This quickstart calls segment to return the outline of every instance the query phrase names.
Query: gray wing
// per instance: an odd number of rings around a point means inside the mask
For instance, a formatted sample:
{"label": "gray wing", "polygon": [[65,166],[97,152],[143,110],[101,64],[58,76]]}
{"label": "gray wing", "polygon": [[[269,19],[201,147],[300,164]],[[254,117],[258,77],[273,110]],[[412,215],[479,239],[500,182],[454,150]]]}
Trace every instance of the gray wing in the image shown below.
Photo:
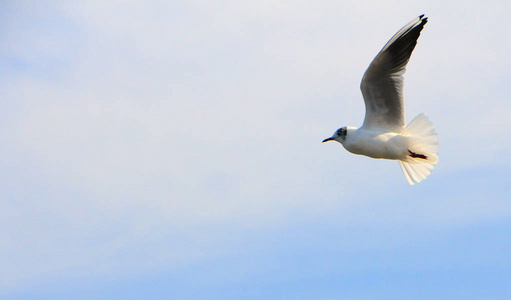
{"label": "gray wing", "polygon": [[415,47],[421,31],[428,20],[421,15],[405,26],[392,37],[374,59],[366,71],[361,82],[361,87],[366,109],[366,113],[363,125],[364,128],[377,128],[397,132],[401,132],[405,126],[405,112],[403,92],[404,82],[403,74],[405,73],[406,66]]}

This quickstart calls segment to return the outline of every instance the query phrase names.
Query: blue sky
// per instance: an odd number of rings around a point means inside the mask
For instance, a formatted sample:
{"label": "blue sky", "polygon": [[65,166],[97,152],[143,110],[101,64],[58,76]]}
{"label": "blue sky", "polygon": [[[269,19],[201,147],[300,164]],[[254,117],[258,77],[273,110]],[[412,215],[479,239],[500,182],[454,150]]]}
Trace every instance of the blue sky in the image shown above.
{"label": "blue sky", "polygon": [[[100,2],[18,1],[0,4],[0,270],[0,298],[7,299],[501,299],[511,297],[511,175],[509,158],[511,118],[509,42],[506,38],[511,29],[506,17],[511,5],[503,1],[399,1],[346,3],[337,1],[172,1],[104,1]],[[320,144],[340,126],[360,126],[365,115],[359,82],[370,61],[397,30],[423,12],[429,18],[404,77],[408,121],[424,111],[436,125],[440,140],[440,163],[427,180],[409,187],[396,162],[376,160],[350,154],[337,144]]]}

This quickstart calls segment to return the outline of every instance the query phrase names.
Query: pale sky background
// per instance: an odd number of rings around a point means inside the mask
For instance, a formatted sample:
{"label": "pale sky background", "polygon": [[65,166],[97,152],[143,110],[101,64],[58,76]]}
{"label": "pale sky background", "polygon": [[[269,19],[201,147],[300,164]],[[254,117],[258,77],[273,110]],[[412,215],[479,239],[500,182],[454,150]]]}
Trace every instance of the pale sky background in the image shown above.
{"label": "pale sky background", "polygon": [[[510,1],[260,1],[1,1],[0,10],[0,299],[486,299],[511,299],[511,83]],[[350,154],[338,143],[320,144],[340,126],[361,126],[365,111],[358,83],[371,60],[396,31],[423,12],[429,18],[404,77],[408,121],[423,111],[435,122],[440,140],[440,163],[429,178],[416,186],[409,186],[396,162],[376,160]]]}

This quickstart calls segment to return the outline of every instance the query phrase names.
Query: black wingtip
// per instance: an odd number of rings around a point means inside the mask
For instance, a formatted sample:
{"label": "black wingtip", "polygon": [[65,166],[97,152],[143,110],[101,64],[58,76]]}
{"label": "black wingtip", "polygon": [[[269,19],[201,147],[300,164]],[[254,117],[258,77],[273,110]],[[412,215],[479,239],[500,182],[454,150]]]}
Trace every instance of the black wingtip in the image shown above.
{"label": "black wingtip", "polygon": [[419,19],[422,21],[420,22],[424,24],[428,22],[428,17],[424,17],[424,14],[421,14],[419,17]]}

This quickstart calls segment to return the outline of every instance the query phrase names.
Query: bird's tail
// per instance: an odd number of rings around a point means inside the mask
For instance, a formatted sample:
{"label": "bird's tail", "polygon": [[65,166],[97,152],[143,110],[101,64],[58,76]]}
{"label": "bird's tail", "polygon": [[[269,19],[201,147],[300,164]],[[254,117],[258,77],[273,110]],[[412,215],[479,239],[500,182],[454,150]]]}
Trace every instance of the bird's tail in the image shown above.
{"label": "bird's tail", "polygon": [[410,136],[410,140],[407,157],[399,161],[400,166],[409,184],[414,185],[412,184],[418,183],[430,175],[438,162],[438,136],[433,124],[426,115],[420,114],[407,125],[402,134],[405,136]]}

